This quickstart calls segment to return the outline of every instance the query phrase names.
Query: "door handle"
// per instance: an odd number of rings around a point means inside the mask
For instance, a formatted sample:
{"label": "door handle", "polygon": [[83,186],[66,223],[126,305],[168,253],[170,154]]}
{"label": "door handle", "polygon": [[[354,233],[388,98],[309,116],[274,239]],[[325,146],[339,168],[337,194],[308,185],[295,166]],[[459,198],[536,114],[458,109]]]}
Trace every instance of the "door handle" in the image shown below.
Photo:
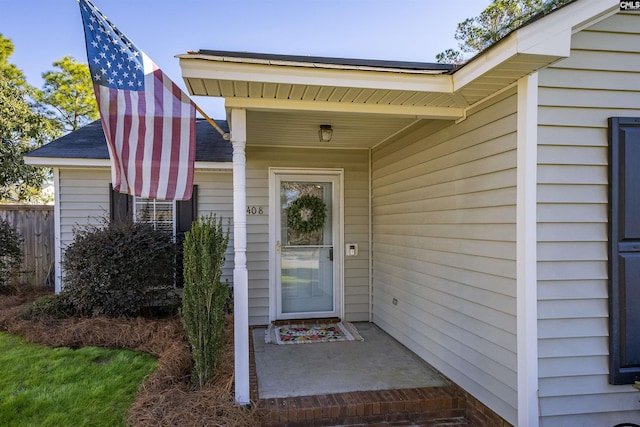
{"label": "door handle", "polygon": [[333,261],[333,248],[329,248],[329,257],[330,261]]}

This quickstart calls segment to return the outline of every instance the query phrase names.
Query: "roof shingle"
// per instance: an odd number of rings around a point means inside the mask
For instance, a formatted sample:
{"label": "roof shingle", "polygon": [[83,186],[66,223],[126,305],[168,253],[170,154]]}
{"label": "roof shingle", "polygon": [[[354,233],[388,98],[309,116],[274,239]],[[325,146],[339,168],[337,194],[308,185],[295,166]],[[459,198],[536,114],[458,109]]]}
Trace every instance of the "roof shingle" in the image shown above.
{"label": "roof shingle", "polygon": [[456,67],[451,64],[432,63],[409,61],[379,60],[348,58],[322,57],[313,56],[291,55],[273,54],[249,52],[226,51],[205,49],[201,49],[197,52],[189,52],[188,55],[199,55],[241,60],[254,60],[268,62],[281,62],[317,64],[323,64],[336,66],[374,68],[381,69],[415,71],[431,71],[445,73],[453,71]]}
{"label": "roof shingle", "polygon": [[[28,157],[58,158],[97,159],[108,159],[109,155],[106,141],[100,120],[97,120],[79,129],[53,141],[27,154]],[[196,161],[207,162],[232,162],[232,147],[205,119],[196,119]],[[228,125],[226,121],[215,122],[226,132],[228,132]]]}

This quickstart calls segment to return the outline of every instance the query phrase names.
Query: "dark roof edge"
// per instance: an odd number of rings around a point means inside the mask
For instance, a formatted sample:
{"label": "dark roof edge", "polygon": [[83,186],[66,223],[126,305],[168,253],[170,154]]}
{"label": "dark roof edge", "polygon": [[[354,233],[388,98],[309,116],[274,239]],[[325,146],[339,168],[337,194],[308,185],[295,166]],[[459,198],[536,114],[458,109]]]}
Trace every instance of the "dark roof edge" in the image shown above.
{"label": "dark roof edge", "polygon": [[[80,128],[25,154],[27,158],[91,159],[110,159],[106,140],[100,118]],[[232,162],[232,145],[227,141],[204,119],[196,118],[196,133],[195,137],[196,151],[195,162]],[[225,132],[229,131],[228,123],[224,120],[218,120],[217,123]]]}
{"label": "dark roof edge", "polygon": [[312,56],[271,54],[249,52],[227,51],[202,49],[197,52],[189,52],[189,54],[198,54],[210,56],[215,56],[237,58],[253,59],[269,61],[283,61],[305,63],[316,63],[334,65],[340,65],[358,67],[370,67],[413,70],[424,70],[451,71],[455,66],[451,64],[446,64],[419,62],[400,61],[347,58],[324,57]]}
{"label": "dark roof edge", "polygon": [[569,5],[578,1],[579,0],[571,0],[550,11],[543,10],[533,15],[523,23],[519,26],[509,31],[509,32],[489,46],[477,53],[462,64],[454,64],[454,65],[451,71],[451,75],[455,73],[473,61],[498,45],[502,41],[517,31],[527,26],[532,24],[537,21]]}

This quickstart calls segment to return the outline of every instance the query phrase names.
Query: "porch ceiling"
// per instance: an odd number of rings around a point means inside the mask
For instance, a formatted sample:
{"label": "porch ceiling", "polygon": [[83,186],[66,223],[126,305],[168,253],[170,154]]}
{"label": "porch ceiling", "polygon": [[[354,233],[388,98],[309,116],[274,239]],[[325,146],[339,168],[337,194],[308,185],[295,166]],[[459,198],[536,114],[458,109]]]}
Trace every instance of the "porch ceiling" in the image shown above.
{"label": "porch ceiling", "polygon": [[[331,148],[368,148],[376,146],[398,132],[416,122],[416,118],[396,117],[390,117],[375,115],[323,112],[266,111],[260,110],[247,110],[247,145],[302,147]],[[330,124],[333,129],[333,136],[331,142],[319,142],[318,132],[320,124]]]}

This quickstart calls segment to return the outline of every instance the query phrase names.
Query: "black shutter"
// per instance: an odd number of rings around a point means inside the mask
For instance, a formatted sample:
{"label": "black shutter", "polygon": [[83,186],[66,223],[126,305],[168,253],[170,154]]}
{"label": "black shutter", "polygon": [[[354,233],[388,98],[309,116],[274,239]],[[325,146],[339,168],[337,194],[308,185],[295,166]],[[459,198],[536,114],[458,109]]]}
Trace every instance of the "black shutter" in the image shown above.
{"label": "black shutter", "polygon": [[615,384],[628,384],[640,379],[640,118],[609,118],[609,294],[610,338],[610,383]]}
{"label": "black shutter", "polygon": [[125,220],[133,220],[132,215],[132,203],[133,203],[131,195],[121,193],[114,191],[111,183],[109,187],[110,191],[110,220],[113,222],[117,222]]}
{"label": "black shutter", "polygon": [[183,201],[176,201],[176,237],[180,236],[184,239],[184,233],[190,230],[192,223],[197,217],[197,186],[194,185],[191,199]]}
{"label": "black shutter", "polygon": [[177,252],[176,259],[176,287],[183,287],[183,244],[185,237],[185,233],[190,230],[192,224],[197,218],[197,186],[194,185],[191,199],[183,201],[177,201],[176,204],[176,225],[175,223],[176,233]]}

